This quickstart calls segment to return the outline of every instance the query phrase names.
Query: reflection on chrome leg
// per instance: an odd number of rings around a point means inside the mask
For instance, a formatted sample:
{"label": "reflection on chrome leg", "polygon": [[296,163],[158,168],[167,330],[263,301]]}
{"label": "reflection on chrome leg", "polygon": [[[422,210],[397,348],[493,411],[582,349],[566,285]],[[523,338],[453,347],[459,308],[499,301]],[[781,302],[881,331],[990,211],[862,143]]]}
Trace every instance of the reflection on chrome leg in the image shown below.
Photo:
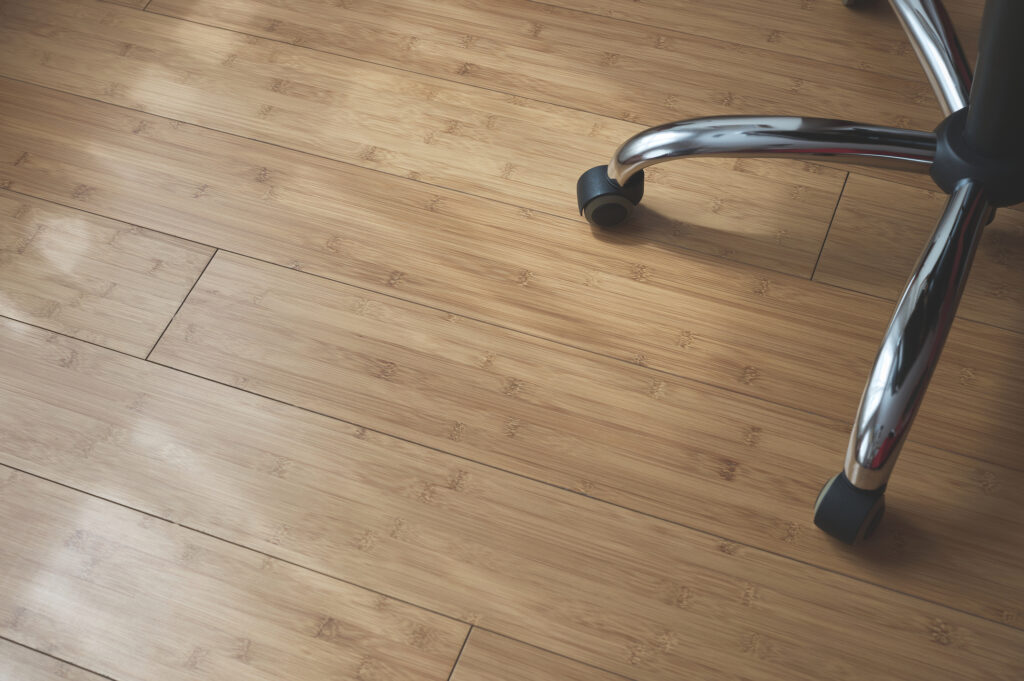
{"label": "reflection on chrome leg", "polygon": [[829,119],[780,116],[718,116],[680,121],[648,129],[627,140],[616,152],[608,168],[608,177],[623,187],[635,173],[646,167],[677,158],[707,156],[785,158],[809,161],[823,161],[882,167],[927,173],[935,156],[935,134]]}
{"label": "reflection on chrome leg", "polygon": [[992,210],[982,190],[969,181],[963,181],[953,194],[904,291],[885,335],[864,392],[847,451],[845,473],[850,482],[859,489],[876,491],[886,483],[920,405],[953,321],[980,236]]}
{"label": "reflection on chrome leg", "polygon": [[957,37],[955,30],[941,0],[889,0],[900,20],[930,81],[944,113],[948,115],[967,106],[972,80],[971,68]]}

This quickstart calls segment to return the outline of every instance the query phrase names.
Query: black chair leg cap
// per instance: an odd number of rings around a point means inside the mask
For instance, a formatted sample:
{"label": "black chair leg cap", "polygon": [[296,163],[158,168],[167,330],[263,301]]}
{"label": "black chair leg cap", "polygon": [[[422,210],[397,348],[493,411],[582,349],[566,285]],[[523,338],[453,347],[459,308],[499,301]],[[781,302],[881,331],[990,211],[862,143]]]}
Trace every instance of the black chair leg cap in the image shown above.
{"label": "black chair leg cap", "polygon": [[851,545],[871,536],[877,527],[884,513],[884,488],[873,491],[866,491],[855,487],[843,473],[839,473],[826,483],[819,494],[815,504],[814,519],[815,525],[837,539]]}
{"label": "black chair leg cap", "polygon": [[624,187],[608,177],[607,166],[599,166],[590,169],[581,175],[577,183],[577,198],[580,212],[590,224],[603,229],[612,228],[628,220],[643,195],[643,170],[631,177]]}

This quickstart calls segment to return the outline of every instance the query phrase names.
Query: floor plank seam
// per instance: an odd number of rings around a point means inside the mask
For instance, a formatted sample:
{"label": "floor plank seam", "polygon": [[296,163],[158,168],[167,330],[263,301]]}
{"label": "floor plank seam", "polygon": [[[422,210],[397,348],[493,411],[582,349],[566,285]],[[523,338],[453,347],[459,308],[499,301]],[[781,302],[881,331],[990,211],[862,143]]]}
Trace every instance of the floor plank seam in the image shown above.
{"label": "floor plank seam", "polygon": [[[43,650],[34,647],[0,634],[0,639],[14,645],[34,652],[54,660],[62,664],[81,670],[97,677],[111,681],[120,681],[114,677],[109,676],[93,670]],[[8,681],[18,681],[16,679]]]}
{"label": "floor plank seam", "polygon": [[820,250],[810,276],[808,280],[813,281],[819,265],[825,248],[828,241],[829,235],[840,205],[851,173],[847,172],[838,196],[823,239]]}
{"label": "floor plank seam", "polygon": [[[596,502],[616,509],[689,530],[719,540],[729,541],[737,545],[832,574],[969,616],[984,621],[996,623],[1014,630],[1024,630],[1024,625],[1018,626],[983,616],[842,572],[739,540],[734,539],[694,526],[587,494],[570,488],[448,451],[404,437],[366,426],[306,407],[231,385],[197,374],[152,360],[143,360],[155,365],[204,381],[235,390],[344,424],[365,429],[371,432],[482,467]],[[62,486],[114,504],[152,516],[225,542],[231,543],[285,562],[290,561],[217,536],[196,528],[178,523],[116,501],[1,462],[0,465],[48,482]],[[62,334],[17,320],[12,321],[68,338],[67,334]],[[136,359],[140,358],[93,343],[88,344]],[[296,566],[320,573],[314,569],[293,562]],[[335,578],[361,588],[365,587],[340,578]],[[955,455],[974,460],[966,455],[950,452]],[[1,314],[0,318],[11,319]]]}
{"label": "floor plank seam", "polygon": [[150,356],[159,344],[165,334],[185,304],[219,251],[216,248],[185,295],[174,313],[171,317],[147,354],[144,359],[148,361]]}
{"label": "floor plank seam", "polygon": [[447,677],[447,681],[451,681],[460,661],[475,627],[475,625],[471,624],[470,625],[462,645]]}
{"label": "floor plank seam", "polygon": [[111,352],[138,360],[146,361],[144,356],[134,355],[124,350],[109,347],[97,342],[76,337],[64,332],[58,331],[30,322],[0,313],[0,319],[4,319],[49,333],[78,342],[79,342]]}

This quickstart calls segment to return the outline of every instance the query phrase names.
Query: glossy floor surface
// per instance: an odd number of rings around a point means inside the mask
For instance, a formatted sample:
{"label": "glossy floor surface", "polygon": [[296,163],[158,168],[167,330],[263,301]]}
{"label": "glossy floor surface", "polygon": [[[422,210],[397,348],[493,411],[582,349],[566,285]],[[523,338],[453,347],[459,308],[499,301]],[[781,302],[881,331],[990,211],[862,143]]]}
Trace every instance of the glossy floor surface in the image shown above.
{"label": "glossy floor surface", "polygon": [[[595,233],[576,213],[574,181],[637,130],[669,120],[728,113],[804,114],[931,130],[942,116],[894,15],[881,1],[846,10],[838,0],[289,0],[3,0],[0,12],[0,678],[24,681],[328,680],[519,681],[886,679],[1024,679],[1024,258],[1024,211],[1003,209],[987,230],[944,357],[889,489],[889,514],[875,538],[852,550],[814,528],[810,510],[821,483],[839,470],[860,392],[895,299],[944,203],[925,179],[881,171],[755,159],[678,162],[653,168],[636,222],[614,233]],[[982,3],[964,0],[949,7],[973,55]]]}

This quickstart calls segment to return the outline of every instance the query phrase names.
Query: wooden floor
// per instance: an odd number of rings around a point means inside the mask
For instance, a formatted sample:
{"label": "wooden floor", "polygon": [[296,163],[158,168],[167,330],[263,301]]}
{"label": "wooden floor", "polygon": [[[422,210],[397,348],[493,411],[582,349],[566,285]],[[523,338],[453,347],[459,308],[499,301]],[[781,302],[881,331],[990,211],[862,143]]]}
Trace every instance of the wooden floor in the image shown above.
{"label": "wooden floor", "polygon": [[[987,231],[946,352],[890,488],[888,516],[873,541],[853,550],[822,535],[809,518],[817,490],[840,466],[857,400],[895,299],[944,202],[921,178],[805,163],[701,160],[649,169],[647,197],[630,229],[596,234],[576,215],[574,180],[647,124],[722,113],[806,114],[931,129],[941,113],[892,12],[880,1],[849,11],[837,0],[22,0],[3,0],[0,12],[0,679],[22,681],[328,680],[523,681],[882,679],[1020,681],[1024,672],[1024,211],[1002,210]],[[950,3],[968,51],[974,53],[982,0]]]}

